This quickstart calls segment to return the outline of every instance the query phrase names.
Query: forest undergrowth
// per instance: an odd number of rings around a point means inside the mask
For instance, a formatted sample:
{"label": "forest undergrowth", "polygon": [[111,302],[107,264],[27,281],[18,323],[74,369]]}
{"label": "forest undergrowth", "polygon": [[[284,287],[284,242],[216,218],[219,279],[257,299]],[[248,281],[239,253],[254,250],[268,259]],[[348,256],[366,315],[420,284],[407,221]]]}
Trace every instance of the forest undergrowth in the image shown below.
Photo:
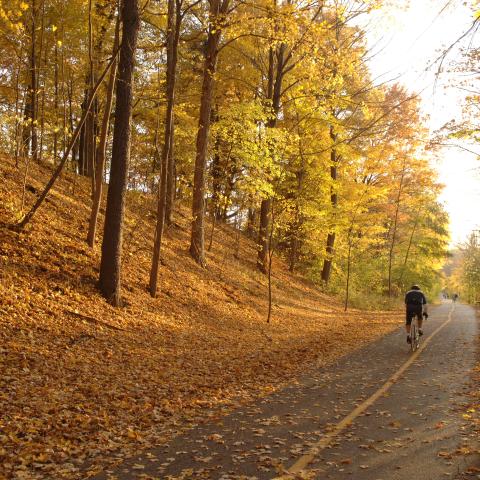
{"label": "forest undergrowth", "polygon": [[[206,270],[199,267],[188,254],[190,216],[187,209],[177,208],[174,225],[167,230],[160,274],[160,292],[155,300],[147,292],[156,207],[154,197],[134,192],[129,193],[124,243],[123,278],[124,307],[112,308],[97,291],[99,245],[92,251],[85,242],[90,205],[89,182],[66,172],[33,221],[22,234],[0,227],[0,479],[87,478],[109,463],[119,461],[142,448],[167,442],[171,437],[191,425],[222,414],[236,406],[273,391],[317,365],[323,365],[396,328],[401,322],[400,312],[343,311],[342,303],[324,294],[298,274],[290,274],[284,262],[273,259],[273,317],[267,325],[267,278],[255,270],[256,251],[254,242],[223,224],[215,232]],[[23,189],[24,169],[17,169],[10,158],[0,158],[0,225],[17,220]],[[27,176],[25,206],[31,204],[52,170],[32,164]]]}

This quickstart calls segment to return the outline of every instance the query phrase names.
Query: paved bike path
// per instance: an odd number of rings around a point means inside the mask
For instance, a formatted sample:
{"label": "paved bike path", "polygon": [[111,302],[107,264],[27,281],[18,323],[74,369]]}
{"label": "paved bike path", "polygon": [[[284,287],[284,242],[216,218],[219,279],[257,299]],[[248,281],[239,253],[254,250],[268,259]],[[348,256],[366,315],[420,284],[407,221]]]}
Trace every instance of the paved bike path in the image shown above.
{"label": "paved bike path", "polygon": [[[462,426],[466,391],[470,387],[468,372],[478,358],[478,323],[474,308],[462,305],[445,304],[431,309],[431,317],[425,324],[425,339],[441,325],[451,319],[431,340],[415,361],[394,384],[323,449],[318,449],[319,442],[349,414],[383,386],[411,356],[401,329],[341,359],[333,365],[320,369],[297,383],[242,410],[237,411],[217,422],[199,425],[166,446],[148,451],[112,470],[99,475],[95,479],[157,479],[268,480],[276,478],[316,478],[368,480],[390,480],[454,478],[470,464],[480,465],[478,457],[462,455],[461,447],[468,439],[469,431]],[[286,470],[317,448],[314,458],[297,477],[285,475]]]}

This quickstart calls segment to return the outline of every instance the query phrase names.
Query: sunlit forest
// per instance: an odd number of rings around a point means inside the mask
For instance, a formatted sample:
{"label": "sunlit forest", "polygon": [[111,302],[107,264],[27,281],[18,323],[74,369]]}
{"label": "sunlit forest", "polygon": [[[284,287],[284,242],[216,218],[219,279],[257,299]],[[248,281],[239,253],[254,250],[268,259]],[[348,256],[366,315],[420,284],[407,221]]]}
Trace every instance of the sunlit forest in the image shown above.
{"label": "sunlit forest", "polygon": [[[196,424],[203,410],[222,411],[273,391],[310,365],[323,365],[393,331],[403,322],[404,293],[417,283],[433,302],[455,292],[470,304],[480,301],[480,247],[476,231],[461,245],[451,246],[450,224],[437,167],[444,146],[454,143],[465,149],[478,142],[478,93],[473,75],[463,82],[464,118],[432,133],[419,89],[379,77],[370,66],[379,49],[369,41],[370,17],[381,9],[402,8],[401,2],[374,0],[0,0],[0,338],[0,452],[0,479],[89,478],[99,473],[102,458],[117,451],[117,460],[147,446],[169,441],[178,425]],[[438,55],[429,66],[438,78],[446,68],[463,73],[478,71],[478,49],[467,48],[450,64],[451,46],[438,44]],[[473,38],[480,15],[472,1],[471,24],[466,24],[464,38]],[[187,474],[181,478],[218,478]]]}

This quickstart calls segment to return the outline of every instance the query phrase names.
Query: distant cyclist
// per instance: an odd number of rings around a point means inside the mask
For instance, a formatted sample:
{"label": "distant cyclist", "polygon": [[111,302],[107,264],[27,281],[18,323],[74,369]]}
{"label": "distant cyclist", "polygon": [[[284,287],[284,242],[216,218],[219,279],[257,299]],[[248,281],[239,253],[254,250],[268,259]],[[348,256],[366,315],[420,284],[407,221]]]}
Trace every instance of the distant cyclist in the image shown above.
{"label": "distant cyclist", "polygon": [[454,304],[456,302],[458,298],[458,294],[456,292],[453,296],[453,300]]}
{"label": "distant cyclist", "polygon": [[426,309],[427,301],[426,297],[418,285],[413,285],[409,291],[405,294],[406,316],[406,323],[407,343],[411,343],[410,333],[412,320],[416,316],[418,321],[419,335],[423,335],[422,327],[423,317],[428,318],[427,307]]}

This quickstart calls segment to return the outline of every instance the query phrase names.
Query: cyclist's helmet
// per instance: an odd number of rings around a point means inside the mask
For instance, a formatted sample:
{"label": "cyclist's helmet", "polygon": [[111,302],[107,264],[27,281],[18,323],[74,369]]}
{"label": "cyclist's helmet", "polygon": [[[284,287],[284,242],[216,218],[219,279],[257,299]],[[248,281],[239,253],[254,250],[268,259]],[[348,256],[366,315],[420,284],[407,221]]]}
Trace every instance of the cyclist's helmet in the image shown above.
{"label": "cyclist's helmet", "polygon": [[415,286],[414,284],[411,288],[411,290],[420,290],[420,287],[419,286],[415,284]]}

